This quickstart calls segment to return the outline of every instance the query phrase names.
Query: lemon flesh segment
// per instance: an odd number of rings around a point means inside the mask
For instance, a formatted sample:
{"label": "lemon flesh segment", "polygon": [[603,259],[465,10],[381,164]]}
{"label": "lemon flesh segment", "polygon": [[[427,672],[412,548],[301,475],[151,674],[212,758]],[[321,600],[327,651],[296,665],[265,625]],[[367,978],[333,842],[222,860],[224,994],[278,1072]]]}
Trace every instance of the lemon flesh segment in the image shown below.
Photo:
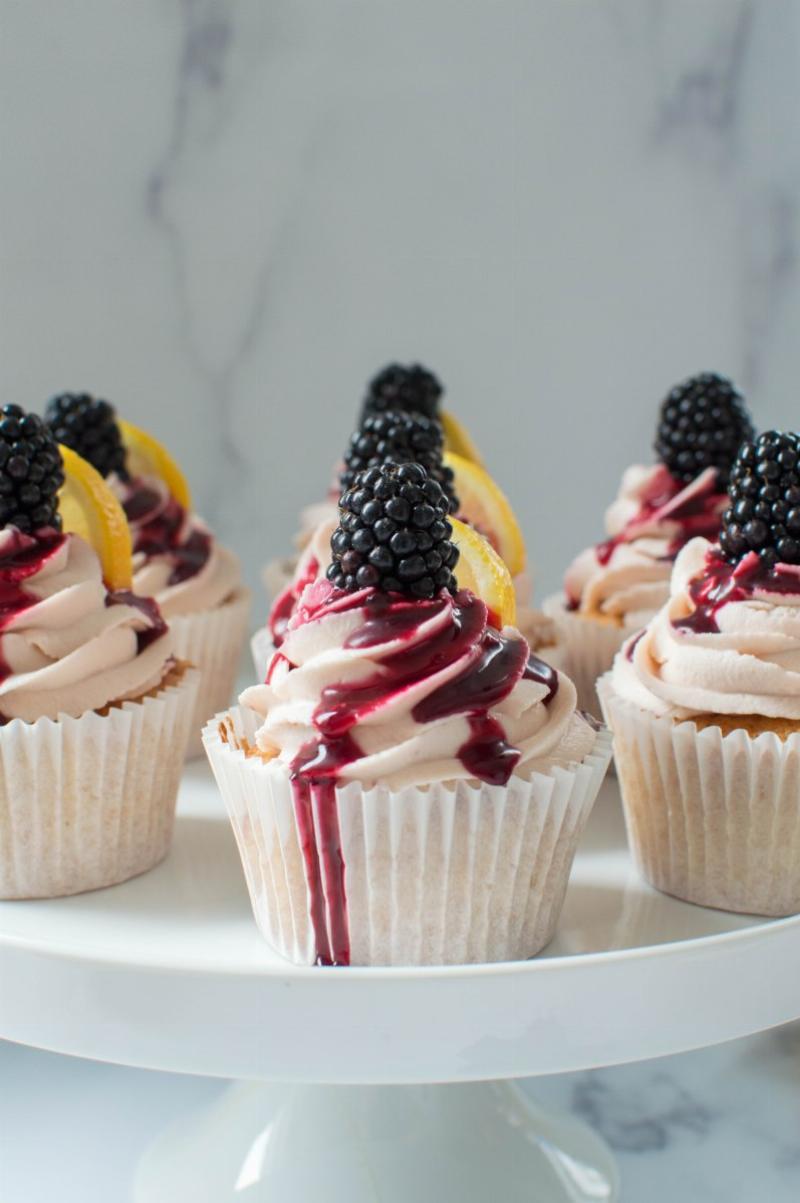
{"label": "lemon flesh segment", "polygon": [[130,530],[125,513],[119,501],[100,474],[86,461],[70,448],[60,444],[59,448],[63,463],[65,482],[59,492],[59,508],[65,532],[77,534],[93,547],[100,561],[105,584],[112,591],[130,590],[132,586],[132,550]]}
{"label": "lemon flesh segment", "polygon": [[171,495],[185,511],[192,511],[191,493],[184,474],[174,459],[162,444],[150,434],[123,419],[117,418],[118,423],[126,453],[128,471],[135,477],[155,476],[165,484]]}
{"label": "lemon flesh segment", "polygon": [[450,412],[443,410],[440,415],[444,436],[445,450],[455,453],[476,464],[482,465],[483,461],[476,445],[466,429]]}
{"label": "lemon flesh segment", "polygon": [[449,518],[453,529],[452,540],[459,549],[459,558],[454,571],[459,587],[470,591],[486,603],[493,622],[500,628],[506,625],[516,625],[516,597],[512,579],[507,566],[485,537],[470,526],[456,519]]}
{"label": "lemon flesh segment", "polygon": [[455,492],[459,499],[461,515],[486,536],[501,556],[513,577],[524,571],[526,563],[526,545],[516,517],[508,499],[493,479],[483,467],[452,452],[445,452],[444,463],[452,469],[455,479]]}

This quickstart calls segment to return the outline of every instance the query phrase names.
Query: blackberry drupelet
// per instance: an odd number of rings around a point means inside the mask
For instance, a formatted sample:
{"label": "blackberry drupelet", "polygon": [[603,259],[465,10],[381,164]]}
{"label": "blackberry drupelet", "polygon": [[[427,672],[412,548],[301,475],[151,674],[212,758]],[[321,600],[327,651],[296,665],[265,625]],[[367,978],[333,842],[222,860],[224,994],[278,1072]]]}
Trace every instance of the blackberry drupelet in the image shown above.
{"label": "blackberry drupelet", "polygon": [[798,434],[769,431],[743,445],[731,472],[729,488],[730,503],[723,515],[720,545],[727,559],[735,563],[751,551],[758,552],[766,568],[771,568],[777,563],[800,564],[800,438]]}
{"label": "blackberry drupelet", "polygon": [[361,421],[367,414],[392,410],[421,414],[431,419],[438,419],[438,405],[443,392],[443,387],[435,376],[421,365],[402,366],[396,363],[386,367],[371,380],[363,405]]}
{"label": "blackberry drupelet", "polygon": [[655,444],[655,453],[676,479],[688,483],[709,467],[717,468],[719,484],[725,489],[731,467],[742,443],[754,437],[754,430],[743,399],[729,380],[712,373],[701,373],[674,387],[662,403]]}
{"label": "blackberry drupelet", "polygon": [[410,414],[396,409],[365,416],[359,429],[353,434],[345,458],[345,467],[339,480],[342,492],[351,488],[358,473],[388,461],[397,463],[418,462],[441,486],[448,498],[451,513],[457,511],[458,501],[454,491],[454,476],[452,470],[442,463],[444,437],[439,423],[420,414]]}
{"label": "blackberry drupelet", "polygon": [[86,460],[105,478],[114,473],[127,480],[126,454],[117,422],[114,408],[105,400],[96,399],[87,394],[72,394],[66,393],[55,397],[48,403],[45,418],[56,440],[74,450]]}
{"label": "blackberry drupelet", "polygon": [[57,493],[64,481],[63,467],[57,443],[46,425],[38,415],[28,414],[18,405],[11,404],[0,407],[0,527],[13,526],[28,534],[46,527],[61,530],[61,519],[58,510]]}
{"label": "blackberry drupelet", "polygon": [[442,588],[456,592],[457,586],[453,571],[459,556],[457,547],[451,542],[452,527],[448,520],[448,499],[441,487],[419,464],[388,462],[359,473],[340,501],[340,522],[331,539],[333,561],[327,572],[328,579],[337,587],[349,591],[373,587],[386,592],[400,592],[419,599],[433,598]]}

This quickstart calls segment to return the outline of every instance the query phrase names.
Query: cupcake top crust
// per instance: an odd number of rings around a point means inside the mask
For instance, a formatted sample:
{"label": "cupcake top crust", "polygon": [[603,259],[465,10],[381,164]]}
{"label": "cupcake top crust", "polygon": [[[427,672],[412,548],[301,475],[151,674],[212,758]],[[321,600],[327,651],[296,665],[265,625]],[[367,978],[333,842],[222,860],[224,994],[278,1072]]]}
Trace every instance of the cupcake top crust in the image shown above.
{"label": "cupcake top crust", "polygon": [[668,598],[671,568],[681,548],[696,536],[716,540],[726,505],[729,475],[739,446],[754,434],[744,401],[729,380],[706,372],[673,387],[660,408],[655,445],[658,463],[648,466],[634,465],[624,473],[618,496],[606,512],[606,540],[578,555],[564,576],[567,608],[610,618],[622,626],[637,630]]}
{"label": "cupcake top crust", "polygon": [[800,541],[800,439],[795,435],[772,431],[744,444],[731,473],[731,504],[725,511],[719,544],[697,537],[680,552],[672,576],[670,598],[641,634],[630,639],[614,663],[614,691],[650,711],[688,717],[695,714],[752,715],[800,721]]}
{"label": "cupcake top crust", "polygon": [[125,437],[126,433],[142,434],[118,419],[115,409],[106,401],[84,394],[65,393],[51,399],[45,416],[55,439],[76,451],[102,474],[124,508],[131,531],[133,547],[133,592],[142,597],[155,597],[166,618],[216,608],[234,595],[242,582],[238,558],[218,542],[209,528],[169,486],[169,481],[153,473],[137,471]]}

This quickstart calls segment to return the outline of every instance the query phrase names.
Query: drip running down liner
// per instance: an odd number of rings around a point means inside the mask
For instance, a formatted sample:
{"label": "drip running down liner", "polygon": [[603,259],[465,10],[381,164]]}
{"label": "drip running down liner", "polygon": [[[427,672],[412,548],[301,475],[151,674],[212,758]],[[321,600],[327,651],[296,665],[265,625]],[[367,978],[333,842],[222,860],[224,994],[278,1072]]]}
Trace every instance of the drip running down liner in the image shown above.
{"label": "drip running down liner", "polygon": [[186,756],[191,759],[203,754],[202,727],[212,716],[230,703],[239,666],[242,648],[247,635],[252,594],[241,587],[230,599],[213,609],[171,617],[169,621],[175,657],[195,665],[200,671],[200,681]]}
{"label": "drip running down liner", "polygon": [[15,719],[0,728],[0,899],[59,897],[116,884],[151,869],[166,855],[171,841],[177,792],[200,679],[197,670],[179,663],[168,671],[160,687],[139,699],[111,705],[103,712],[88,712],[79,718],[41,719],[31,724]]}
{"label": "drip running down liner", "polygon": [[800,912],[800,731],[783,739],[769,731],[752,737],[744,727],[724,735],[719,727],[654,715],[615,693],[608,673],[597,686],[606,718],[614,733],[614,750],[630,845],[642,876],[660,891],[693,903],[740,913],[783,916]]}
{"label": "drip running down liner", "polygon": [[263,935],[276,951],[297,964],[314,964],[332,949],[332,960],[355,965],[410,965],[484,962],[530,958],[552,939],[577,845],[610,759],[610,734],[598,730],[592,750],[579,765],[547,765],[526,779],[513,775],[505,788],[464,781],[396,791],[380,786],[365,790],[358,781],[307,793],[307,805],[296,806],[289,770],[252,752],[259,716],[241,706],[211,721],[204,731],[205,747],[234,828],[256,918]]}

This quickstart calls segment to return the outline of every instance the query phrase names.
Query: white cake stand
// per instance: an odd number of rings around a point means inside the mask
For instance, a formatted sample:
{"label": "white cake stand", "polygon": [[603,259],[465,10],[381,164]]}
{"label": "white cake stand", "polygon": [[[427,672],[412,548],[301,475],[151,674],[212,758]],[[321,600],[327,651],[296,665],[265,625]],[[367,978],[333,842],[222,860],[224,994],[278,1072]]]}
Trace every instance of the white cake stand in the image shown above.
{"label": "white cake stand", "polygon": [[235,846],[207,768],[193,764],[184,779],[174,851],[159,869],[123,886],[66,900],[0,904],[0,1037],[60,1052],[134,1066],[238,1079],[212,1108],[186,1117],[143,1157],[133,1189],[134,1203],[308,1203],[319,1198],[334,1203],[487,1203],[596,1203],[618,1198],[613,1157],[586,1127],[532,1106],[509,1080],[648,1058],[724,1041],[800,1017],[800,917],[770,922],[705,910],[659,895],[640,882],[629,860],[615,783],[606,783],[579,853],[556,941],[534,962],[442,969],[296,969],[275,958],[261,940],[252,919]]}

